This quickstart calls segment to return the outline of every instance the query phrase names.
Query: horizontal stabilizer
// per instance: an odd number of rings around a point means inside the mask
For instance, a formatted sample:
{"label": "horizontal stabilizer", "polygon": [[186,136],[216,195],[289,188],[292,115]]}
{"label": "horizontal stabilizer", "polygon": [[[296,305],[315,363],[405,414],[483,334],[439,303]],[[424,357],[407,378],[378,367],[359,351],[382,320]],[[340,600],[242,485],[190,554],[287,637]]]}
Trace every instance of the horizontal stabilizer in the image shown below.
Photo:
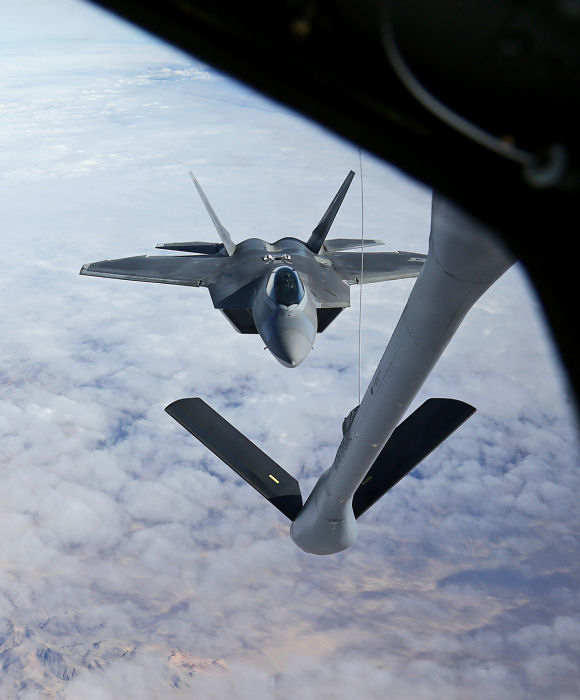
{"label": "horizontal stabilizer", "polygon": [[298,481],[290,475],[202,400],[198,398],[185,398],[174,402],[166,407],[165,411],[185,428],[292,521],[296,518],[303,505]]}
{"label": "horizontal stabilizer", "polygon": [[322,218],[313,231],[306,245],[315,254],[319,253],[346,194],[355,175],[354,171],[350,171]]}
{"label": "horizontal stabilizer", "polygon": [[227,254],[224,245],[220,243],[204,242],[177,242],[173,243],[156,244],[156,248],[159,249],[183,252],[212,255],[213,254]]}
{"label": "horizontal stabilizer", "polygon": [[476,408],[466,403],[455,399],[433,398],[426,401],[396,428],[355,493],[353,499],[353,509],[356,519],[360,516],[425,458],[475,412]]}
{"label": "horizontal stabilizer", "polygon": [[350,239],[341,238],[337,239],[331,239],[325,241],[322,247],[323,251],[328,252],[332,252],[349,250],[372,247],[376,246],[383,245],[383,241],[375,239]]}

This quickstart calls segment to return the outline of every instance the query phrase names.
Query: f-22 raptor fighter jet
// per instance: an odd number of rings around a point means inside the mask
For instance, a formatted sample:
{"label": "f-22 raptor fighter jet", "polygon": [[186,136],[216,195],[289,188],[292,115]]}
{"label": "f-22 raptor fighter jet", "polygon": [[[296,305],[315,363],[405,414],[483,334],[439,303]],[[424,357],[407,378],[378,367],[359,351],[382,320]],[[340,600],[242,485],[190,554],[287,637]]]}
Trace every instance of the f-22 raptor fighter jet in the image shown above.
{"label": "f-22 raptor fighter jet", "polygon": [[[365,254],[361,276],[361,253],[346,251],[362,247],[363,243],[360,239],[325,240],[354,176],[351,170],[307,242],[286,236],[272,244],[253,237],[236,245],[215,213],[200,185],[191,172],[192,180],[219,235],[222,243],[192,242],[159,244],[157,248],[187,253],[179,256],[138,256],[84,264],[79,274],[85,275],[208,288],[214,307],[222,311],[238,332],[259,335],[276,359],[286,367],[296,367],[306,358],[313,346],[316,333],[324,331],[342,310],[350,305],[350,285],[414,277],[418,275],[425,260],[425,255],[409,252],[377,252]],[[380,245],[382,241],[364,240],[364,247]]]}

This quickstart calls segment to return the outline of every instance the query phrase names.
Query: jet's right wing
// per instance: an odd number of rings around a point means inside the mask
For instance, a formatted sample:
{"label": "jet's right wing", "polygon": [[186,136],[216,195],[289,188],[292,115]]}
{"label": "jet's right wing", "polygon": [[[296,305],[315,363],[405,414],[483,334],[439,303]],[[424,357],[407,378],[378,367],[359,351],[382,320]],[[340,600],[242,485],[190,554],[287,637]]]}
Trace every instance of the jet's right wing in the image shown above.
{"label": "jet's right wing", "polygon": [[179,256],[151,256],[144,255],[96,262],[83,265],[79,274],[84,275],[150,282],[198,287],[202,286],[207,287],[215,283],[228,259],[221,256],[212,257],[191,255]]}

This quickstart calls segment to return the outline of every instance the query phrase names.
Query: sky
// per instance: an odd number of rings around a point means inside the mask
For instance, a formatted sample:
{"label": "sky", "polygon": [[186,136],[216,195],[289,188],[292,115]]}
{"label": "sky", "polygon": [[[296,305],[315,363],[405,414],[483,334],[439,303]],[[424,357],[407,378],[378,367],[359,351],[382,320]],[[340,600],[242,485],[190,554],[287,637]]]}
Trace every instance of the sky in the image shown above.
{"label": "sky", "polygon": [[[580,684],[579,447],[569,395],[534,293],[517,263],[475,304],[412,406],[432,396],[459,398],[477,407],[476,414],[360,520],[358,542],[348,551],[324,558],[303,553],[289,540],[288,522],[163,411],[168,402],[199,395],[298,479],[306,495],[337,452],[343,419],[358,402],[359,287],[352,287],[352,305],[317,339],[311,356],[296,370],[280,366],[255,336],[238,335],[212,306],[206,290],[78,276],[82,263],[153,252],[158,242],[217,239],[187,173],[193,169],[232,239],[308,237],[350,169],[357,173],[330,236],[360,237],[381,238],[387,250],[427,251],[432,193],[388,165],[93,6],[72,0],[4,0],[0,6],[1,95],[0,106],[0,219],[3,261],[0,314],[0,696],[8,698],[363,698],[577,698]],[[408,298],[413,279],[365,286],[362,297],[362,386],[369,381]]]}

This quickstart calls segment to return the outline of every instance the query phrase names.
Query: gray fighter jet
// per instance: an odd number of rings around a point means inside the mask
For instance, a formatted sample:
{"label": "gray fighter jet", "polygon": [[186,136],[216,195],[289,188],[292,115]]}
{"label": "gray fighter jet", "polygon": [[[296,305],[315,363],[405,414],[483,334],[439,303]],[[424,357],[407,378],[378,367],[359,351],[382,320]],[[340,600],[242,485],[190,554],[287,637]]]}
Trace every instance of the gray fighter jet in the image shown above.
{"label": "gray fighter jet", "polygon": [[[79,274],[85,275],[208,288],[214,307],[221,310],[238,332],[260,335],[265,344],[279,362],[288,367],[295,367],[303,361],[312,349],[316,333],[324,331],[342,310],[350,305],[350,285],[413,277],[418,276],[426,255],[409,252],[377,252],[365,254],[362,272],[360,252],[345,252],[362,247],[361,239],[325,239],[355,175],[350,171],[322,218],[306,243],[290,236],[271,243],[253,237],[236,245],[215,213],[200,185],[191,172],[192,180],[219,235],[222,243],[202,242],[166,243],[156,247],[187,254],[178,256],[138,256],[84,264]],[[382,241],[364,240],[364,247],[380,245]]]}

